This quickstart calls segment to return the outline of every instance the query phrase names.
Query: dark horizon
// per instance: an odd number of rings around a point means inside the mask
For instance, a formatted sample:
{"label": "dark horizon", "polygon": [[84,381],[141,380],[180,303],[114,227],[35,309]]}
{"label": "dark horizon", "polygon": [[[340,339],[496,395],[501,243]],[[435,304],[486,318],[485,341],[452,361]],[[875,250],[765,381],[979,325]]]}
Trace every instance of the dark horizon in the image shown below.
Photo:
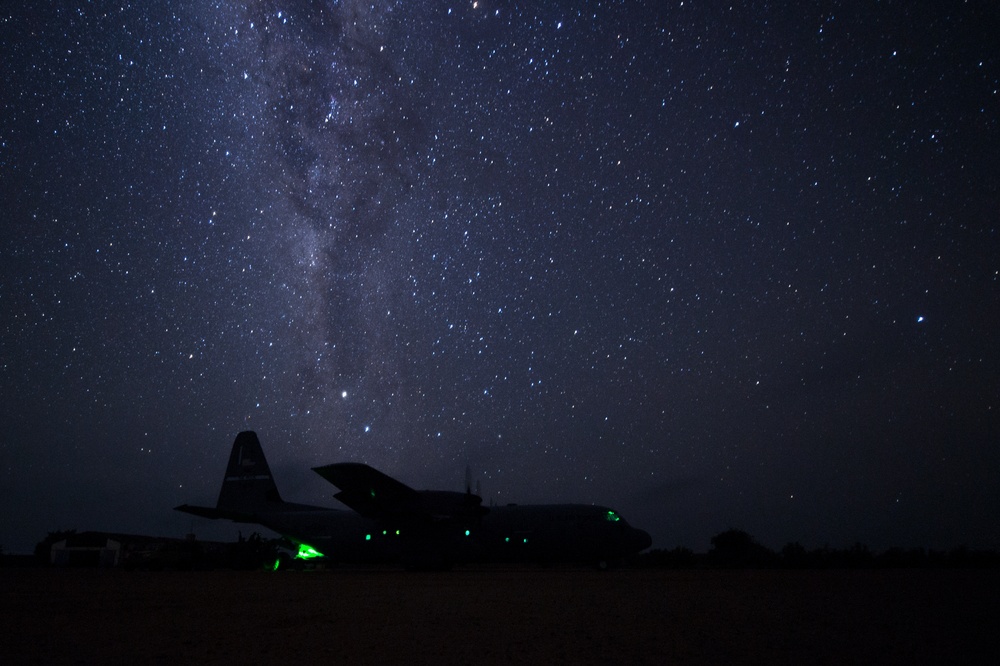
{"label": "dark horizon", "polygon": [[[391,569],[412,568],[398,558],[379,558],[362,561],[347,559],[335,552],[321,553],[310,547],[306,556],[295,556],[296,542],[261,526],[246,525],[257,529],[240,531],[236,540],[208,540],[189,533],[183,537],[84,530],[52,530],[29,552],[11,552],[0,548],[0,566],[112,567],[116,568],[162,570],[264,569],[277,571],[290,569],[378,567]],[[700,550],[681,544],[671,547],[653,546],[611,561],[609,568],[716,569],[889,569],[912,568],[949,569],[979,569],[1000,568],[1000,550],[967,547],[962,545],[939,549],[896,545],[880,550],[859,542],[846,547],[823,546],[808,548],[797,542],[788,542],[777,548],[769,547],[744,530],[732,528],[715,534],[706,549]],[[560,566],[596,568],[593,562],[576,560],[546,561],[527,559],[497,559],[481,553],[474,557],[456,557],[446,569],[458,566],[520,565],[527,568]],[[77,552],[84,559],[55,561],[49,557],[49,548],[63,541],[71,548],[84,546],[86,552]],[[102,563],[93,551],[95,545],[104,543],[109,538],[118,554],[114,559]],[[145,559],[136,567],[136,555]]]}

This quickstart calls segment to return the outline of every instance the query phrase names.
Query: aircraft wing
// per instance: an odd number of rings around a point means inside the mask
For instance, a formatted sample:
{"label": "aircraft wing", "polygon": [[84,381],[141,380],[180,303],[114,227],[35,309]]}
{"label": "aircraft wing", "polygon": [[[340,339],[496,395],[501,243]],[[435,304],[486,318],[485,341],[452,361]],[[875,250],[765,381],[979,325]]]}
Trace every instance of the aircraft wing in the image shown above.
{"label": "aircraft wing", "polygon": [[316,473],[341,490],[333,496],[365,518],[380,520],[406,517],[410,517],[421,512],[421,500],[420,493],[399,481],[367,465],[360,463],[338,463],[314,468]]}

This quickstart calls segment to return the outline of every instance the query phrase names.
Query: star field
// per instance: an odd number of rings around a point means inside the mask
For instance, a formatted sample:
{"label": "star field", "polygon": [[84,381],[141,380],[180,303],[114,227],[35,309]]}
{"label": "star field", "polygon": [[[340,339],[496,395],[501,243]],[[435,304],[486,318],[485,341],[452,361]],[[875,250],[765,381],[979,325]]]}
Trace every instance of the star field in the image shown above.
{"label": "star field", "polygon": [[233,437],[242,429],[257,430],[285,499],[335,506],[331,489],[309,467],[348,460],[367,462],[415,487],[459,489],[469,464],[488,502],[595,502],[614,506],[662,547],[706,548],[710,535],[738,526],[768,545],[1000,546],[997,313],[1000,307],[1000,64],[994,44],[1000,17],[990,3],[801,3],[792,8],[704,3],[252,2],[10,3],[1,10],[0,180],[4,203],[0,271],[0,499],[7,513],[0,540],[7,549],[28,550],[50,530],[73,527],[174,535],[225,529],[170,512],[175,504],[214,502]]}

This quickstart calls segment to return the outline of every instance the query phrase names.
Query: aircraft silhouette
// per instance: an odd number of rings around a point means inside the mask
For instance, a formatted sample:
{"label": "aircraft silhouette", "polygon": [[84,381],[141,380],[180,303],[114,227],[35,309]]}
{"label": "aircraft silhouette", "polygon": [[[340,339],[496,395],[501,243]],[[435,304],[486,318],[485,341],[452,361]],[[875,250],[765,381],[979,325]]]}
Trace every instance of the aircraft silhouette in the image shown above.
{"label": "aircraft silhouette", "polygon": [[592,563],[603,569],[652,545],[647,532],[631,527],[618,513],[607,507],[579,504],[482,506],[482,499],[467,486],[466,492],[425,490],[419,491],[362,463],[340,463],[312,468],[340,490],[334,496],[353,511],[340,510],[282,501],[256,433],[244,430],[235,439],[216,508],[183,504],[174,509],[202,517],[263,525],[298,544],[300,558],[323,555],[334,561],[355,562],[399,561],[419,568],[445,568],[454,563],[471,561],[564,562]]}

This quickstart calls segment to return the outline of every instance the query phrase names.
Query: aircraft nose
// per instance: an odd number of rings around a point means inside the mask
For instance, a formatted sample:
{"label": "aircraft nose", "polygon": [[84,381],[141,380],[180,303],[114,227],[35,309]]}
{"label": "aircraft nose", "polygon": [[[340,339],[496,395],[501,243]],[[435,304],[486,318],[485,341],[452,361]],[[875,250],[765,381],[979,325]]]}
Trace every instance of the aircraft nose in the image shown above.
{"label": "aircraft nose", "polygon": [[649,548],[652,544],[651,536],[646,531],[639,529],[635,529],[633,535],[637,551],[641,551]]}

